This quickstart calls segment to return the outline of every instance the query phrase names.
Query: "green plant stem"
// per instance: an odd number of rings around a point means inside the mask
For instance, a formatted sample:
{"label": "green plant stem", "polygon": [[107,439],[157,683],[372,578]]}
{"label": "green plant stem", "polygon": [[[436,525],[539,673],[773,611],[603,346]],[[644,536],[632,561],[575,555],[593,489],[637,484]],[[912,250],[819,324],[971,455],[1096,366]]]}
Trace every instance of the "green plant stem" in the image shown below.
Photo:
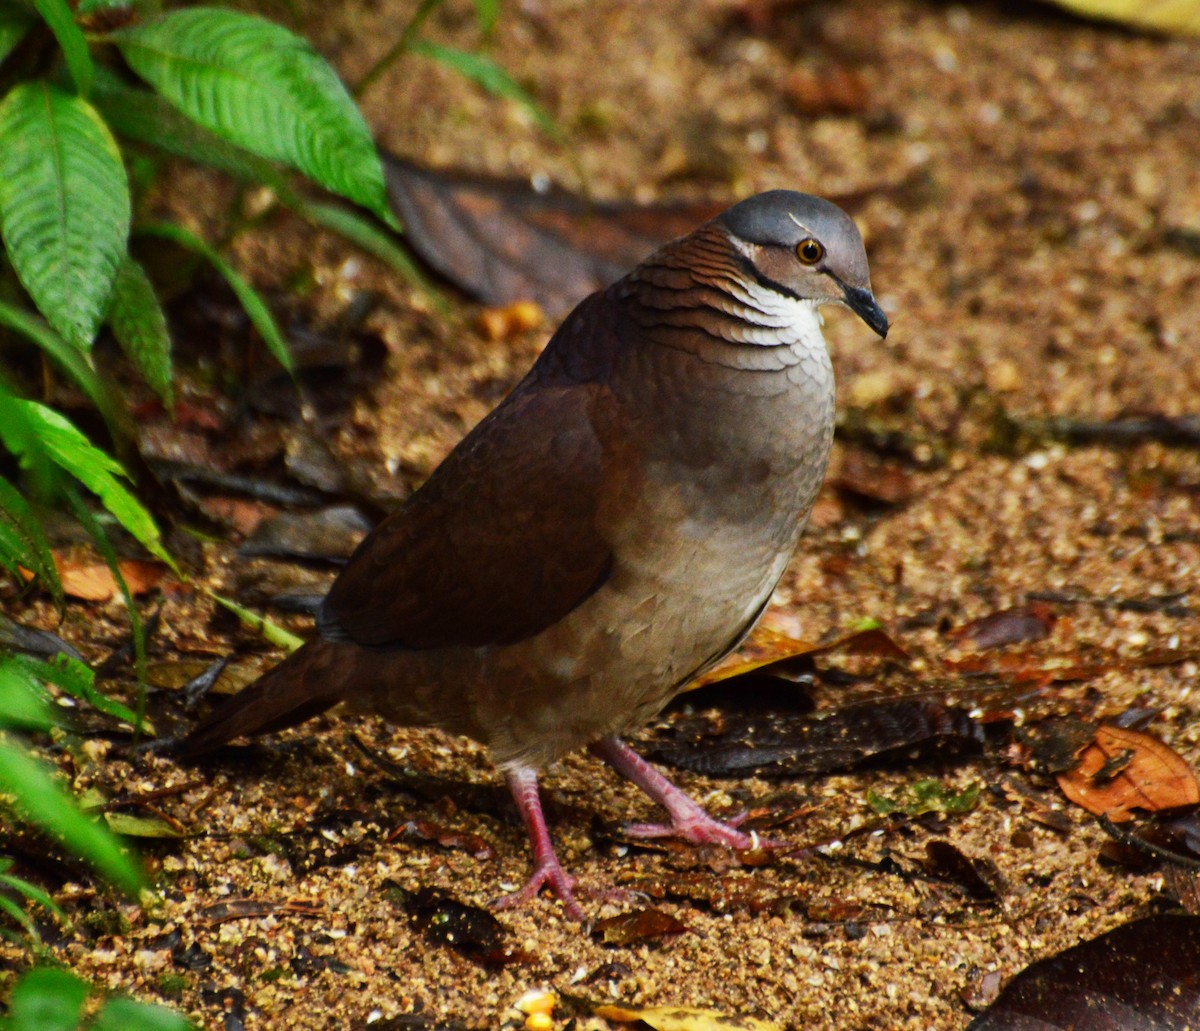
{"label": "green plant stem", "polygon": [[398,40],[365,74],[350,92],[358,100],[390,67],[394,63],[409,50],[419,30],[431,14],[442,4],[443,0],[424,0],[402,31]]}

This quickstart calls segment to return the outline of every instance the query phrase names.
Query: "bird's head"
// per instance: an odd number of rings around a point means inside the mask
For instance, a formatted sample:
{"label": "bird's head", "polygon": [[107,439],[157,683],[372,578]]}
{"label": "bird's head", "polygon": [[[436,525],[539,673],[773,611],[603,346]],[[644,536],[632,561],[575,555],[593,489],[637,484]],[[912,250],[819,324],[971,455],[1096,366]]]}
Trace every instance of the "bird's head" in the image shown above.
{"label": "bird's head", "polygon": [[795,300],[844,305],[856,313],[880,336],[887,336],[888,320],[872,293],[865,247],[858,229],[851,217],[830,201],[794,191],[776,190],[761,193],[736,204],[717,218],[745,259],[744,270],[762,288]]}

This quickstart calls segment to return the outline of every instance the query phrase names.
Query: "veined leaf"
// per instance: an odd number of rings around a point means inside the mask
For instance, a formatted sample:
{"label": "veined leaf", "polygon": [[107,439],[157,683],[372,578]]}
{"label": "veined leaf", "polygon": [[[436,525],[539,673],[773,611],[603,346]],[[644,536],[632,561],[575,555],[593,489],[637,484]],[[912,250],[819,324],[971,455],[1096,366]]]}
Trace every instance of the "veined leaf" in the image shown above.
{"label": "veined leaf", "polygon": [[89,348],[102,318],[114,278],[126,248],[130,217],[128,182],[115,141],[90,103],[47,84],[34,82],[16,86],[0,105],[0,233],[20,280],[54,329],[80,350]]}
{"label": "veined leaf", "polygon": [[111,295],[108,321],[119,344],[149,386],[156,392],[168,409],[173,406],[171,342],[164,313],[149,279],[142,266],[127,255],[118,272]]}
{"label": "veined leaf", "polygon": [[251,152],[294,167],[327,188],[369,208],[386,221],[390,221],[381,164],[367,125],[339,78],[307,41],[282,27],[253,16],[219,8],[197,7],[172,12],[113,34],[131,68],[192,119]]}
{"label": "veined leaf", "polygon": [[78,93],[85,97],[90,90],[94,75],[94,68],[86,40],[65,0],[34,0],[35,7],[49,26],[63,51],[65,59]]}
{"label": "veined leaf", "polygon": [[266,304],[246,279],[234,269],[204,240],[180,226],[164,224],[138,226],[138,233],[168,239],[203,257],[221,274],[235,294],[251,322],[277,360],[289,374],[294,374],[294,362],[285,342]]}
{"label": "veined leaf", "polygon": [[40,522],[25,499],[9,481],[0,476],[0,563],[16,574],[18,565],[28,569],[52,594],[59,605],[64,602],[63,590],[51,552]]}
{"label": "veined leaf", "polygon": [[[129,894],[136,896],[143,883],[142,875],[136,864],[121,848],[117,840],[103,825],[82,815],[69,793],[59,786],[44,766],[35,760],[7,733],[0,731],[0,791],[14,797],[16,809],[27,819],[36,824],[71,851],[83,858]],[[29,1025],[47,1028],[52,1025]]]}
{"label": "veined leaf", "polygon": [[292,191],[285,174],[272,162],[246,151],[191,120],[160,96],[146,89],[130,87],[109,70],[101,66],[98,71],[91,99],[116,134],[166,151],[171,154],[224,171],[240,179],[263,184],[274,190],[289,205]]}
{"label": "veined leaf", "polygon": [[104,506],[124,528],[140,541],[147,550],[179,572],[173,560],[162,546],[159,530],[149,513],[117,479],[128,475],[118,461],[91,444],[83,434],[61,414],[39,403],[16,398],[0,389],[0,438],[8,449],[19,458],[23,466],[42,467],[51,464],[64,470],[97,495]]}

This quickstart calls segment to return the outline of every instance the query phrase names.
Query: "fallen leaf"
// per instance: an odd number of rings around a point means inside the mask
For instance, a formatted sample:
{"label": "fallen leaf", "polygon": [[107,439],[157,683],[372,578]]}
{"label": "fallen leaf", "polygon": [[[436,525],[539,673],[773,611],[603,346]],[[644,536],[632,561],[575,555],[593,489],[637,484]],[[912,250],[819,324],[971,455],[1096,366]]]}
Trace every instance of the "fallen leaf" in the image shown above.
{"label": "fallen leaf", "polygon": [[161,817],[148,817],[119,812],[106,812],[103,819],[110,829],[116,833],[129,837],[151,839],[178,838],[182,836],[181,832]]}
{"label": "fallen leaf", "polygon": [[1105,934],[1030,965],[1013,978],[990,1007],[970,1024],[967,1031],[1066,1031],[1070,1029],[1142,1029],[1157,1031],[1185,1031],[1196,1027],[1196,1016],[1200,1011],[1200,917],[1173,914],[1155,916],[1127,923]]}
{"label": "fallen leaf", "polygon": [[[64,591],[68,596],[82,601],[105,602],[119,595],[119,588],[111,570],[105,562],[81,557],[73,552],[54,552],[55,562]],[[118,566],[131,593],[135,596],[147,593],[157,588],[166,574],[166,564],[152,560],[125,559],[119,561]]]}
{"label": "fallen leaf", "polygon": [[1150,812],[1200,803],[1200,785],[1187,762],[1166,744],[1142,732],[1107,725],[1099,727],[1093,740],[1079,752],[1079,763],[1074,769],[1058,774],[1058,786],[1069,799],[1095,815],[1103,815],[1118,823],[1130,820],[1135,809]]}
{"label": "fallen leaf", "polygon": [[615,1004],[604,1004],[595,1008],[594,1014],[607,1020],[628,1023],[641,1021],[657,1031],[779,1031],[779,1026],[756,1018],[688,1007],[677,1007],[665,1006],[637,1008]]}
{"label": "fallen leaf", "polygon": [[1043,640],[1049,636],[1058,618],[1053,609],[1044,602],[1034,601],[1025,605],[1001,610],[965,624],[951,632],[951,637],[959,644],[968,644],[977,650],[985,650],[1017,643],[1025,643]]}
{"label": "fallen leaf", "polygon": [[1119,22],[1166,33],[1194,35],[1200,34],[1200,0],[1053,0],[1060,5],[1082,15]]}
{"label": "fallen leaf", "polygon": [[644,908],[597,921],[593,929],[605,945],[625,946],[647,941],[653,941],[685,932],[689,928],[674,916],[657,908]]}

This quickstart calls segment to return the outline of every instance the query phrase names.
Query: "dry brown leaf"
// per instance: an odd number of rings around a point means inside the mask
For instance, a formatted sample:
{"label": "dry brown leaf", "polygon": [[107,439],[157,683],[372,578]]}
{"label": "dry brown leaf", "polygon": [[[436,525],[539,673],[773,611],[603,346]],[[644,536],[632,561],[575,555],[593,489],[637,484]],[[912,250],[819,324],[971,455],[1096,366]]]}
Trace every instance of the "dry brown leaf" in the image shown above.
{"label": "dry brown leaf", "polygon": [[1080,752],[1080,762],[1075,768],[1057,776],[1059,787],[1069,799],[1095,815],[1104,815],[1114,822],[1124,822],[1132,819],[1132,809],[1150,812],[1200,803],[1200,785],[1187,762],[1166,744],[1144,733],[1112,726],[1102,726],[1097,731],[1093,741]]}
{"label": "dry brown leaf", "polygon": [[[102,602],[110,600],[118,595],[119,591],[115,578],[105,562],[87,559],[81,559],[70,553],[54,552],[54,559],[64,591],[69,597],[85,601]],[[166,566],[160,561],[129,559],[119,561],[119,568],[132,594],[136,596],[153,590],[158,587],[166,572]]]}
{"label": "dry brown leaf", "polygon": [[779,1031],[779,1026],[752,1017],[729,1014],[689,1007],[674,1007],[668,1006],[637,1008],[607,1003],[597,1008],[594,1014],[610,1021],[627,1022],[641,1021],[657,1031]]}
{"label": "dry brown leaf", "polygon": [[1054,0],[1060,5],[1082,15],[1129,24],[1161,32],[1179,34],[1200,34],[1200,0]]}

